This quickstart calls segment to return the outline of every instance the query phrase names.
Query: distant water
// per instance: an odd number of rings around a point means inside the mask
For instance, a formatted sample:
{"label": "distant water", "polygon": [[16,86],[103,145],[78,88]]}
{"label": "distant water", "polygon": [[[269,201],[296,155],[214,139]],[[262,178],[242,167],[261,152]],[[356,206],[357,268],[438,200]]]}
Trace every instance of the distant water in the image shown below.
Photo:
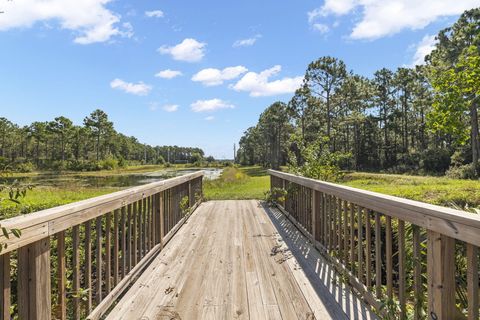
{"label": "distant water", "polygon": [[[167,169],[151,172],[139,174],[129,174],[105,176],[94,176],[94,171],[88,176],[84,175],[66,174],[68,175],[54,174],[47,174],[30,177],[18,178],[21,182],[40,186],[65,187],[90,187],[94,188],[111,187],[129,187],[141,185],[191,173],[201,170],[203,170],[205,174],[204,179],[212,180],[218,178],[224,169],[212,168],[207,168],[203,169],[180,169],[176,170],[172,169]],[[7,178],[7,181],[15,180],[11,178]]]}

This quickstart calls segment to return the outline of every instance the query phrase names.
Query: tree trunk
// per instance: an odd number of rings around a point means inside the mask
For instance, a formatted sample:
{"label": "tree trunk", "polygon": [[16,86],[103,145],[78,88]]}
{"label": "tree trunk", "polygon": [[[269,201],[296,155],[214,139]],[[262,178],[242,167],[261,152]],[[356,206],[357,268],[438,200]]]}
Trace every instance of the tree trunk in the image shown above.
{"label": "tree trunk", "polygon": [[472,157],[472,161],[476,177],[479,175],[479,164],[478,159],[479,161],[480,146],[479,135],[478,112],[478,104],[475,100],[471,105],[470,115],[471,119],[471,137]]}

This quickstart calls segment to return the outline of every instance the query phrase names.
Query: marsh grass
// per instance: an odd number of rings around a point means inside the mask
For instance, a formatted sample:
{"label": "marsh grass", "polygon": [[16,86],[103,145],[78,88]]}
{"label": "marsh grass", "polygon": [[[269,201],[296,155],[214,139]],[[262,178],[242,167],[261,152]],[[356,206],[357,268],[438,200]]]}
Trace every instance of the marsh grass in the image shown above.
{"label": "marsh grass", "polygon": [[410,199],[429,203],[439,205],[451,207],[455,206],[463,208],[468,207],[480,207],[480,180],[469,180],[451,179],[444,177],[414,176],[389,174],[361,173],[350,173],[345,175],[341,183],[348,186]]}

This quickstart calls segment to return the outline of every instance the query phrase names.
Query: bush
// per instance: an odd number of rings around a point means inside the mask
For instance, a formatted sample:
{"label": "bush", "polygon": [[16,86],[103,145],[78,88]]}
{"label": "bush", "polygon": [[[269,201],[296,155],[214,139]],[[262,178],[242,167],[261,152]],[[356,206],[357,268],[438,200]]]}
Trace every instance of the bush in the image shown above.
{"label": "bush", "polygon": [[165,164],[165,159],[160,155],[159,155],[156,160],[156,164],[159,165]]}
{"label": "bush", "polygon": [[446,176],[453,179],[477,179],[473,165],[474,164],[468,164],[464,165],[451,167],[446,173]]}
{"label": "bush", "polygon": [[450,152],[446,150],[427,150],[422,153],[421,157],[420,166],[425,172],[430,173],[444,173],[449,168],[450,164]]}
{"label": "bush", "polygon": [[113,158],[107,158],[107,159],[100,161],[99,165],[100,165],[101,170],[113,170],[117,168],[118,166],[118,160],[117,160]]}
{"label": "bush", "polygon": [[29,162],[23,162],[15,165],[15,170],[18,172],[26,173],[27,172],[31,172],[35,170],[35,166],[33,163]]}

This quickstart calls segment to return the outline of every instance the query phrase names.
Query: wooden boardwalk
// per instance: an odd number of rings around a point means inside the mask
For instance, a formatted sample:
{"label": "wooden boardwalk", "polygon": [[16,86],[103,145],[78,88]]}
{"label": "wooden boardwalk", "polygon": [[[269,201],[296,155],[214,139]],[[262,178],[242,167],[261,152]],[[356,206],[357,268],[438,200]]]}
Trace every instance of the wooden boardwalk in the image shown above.
{"label": "wooden boardwalk", "polygon": [[214,201],[203,203],[147,268],[108,315],[107,319],[365,319],[374,318],[360,301],[337,278],[333,271],[318,253],[312,249],[308,240],[278,211],[265,208],[257,200],[244,201]]}

